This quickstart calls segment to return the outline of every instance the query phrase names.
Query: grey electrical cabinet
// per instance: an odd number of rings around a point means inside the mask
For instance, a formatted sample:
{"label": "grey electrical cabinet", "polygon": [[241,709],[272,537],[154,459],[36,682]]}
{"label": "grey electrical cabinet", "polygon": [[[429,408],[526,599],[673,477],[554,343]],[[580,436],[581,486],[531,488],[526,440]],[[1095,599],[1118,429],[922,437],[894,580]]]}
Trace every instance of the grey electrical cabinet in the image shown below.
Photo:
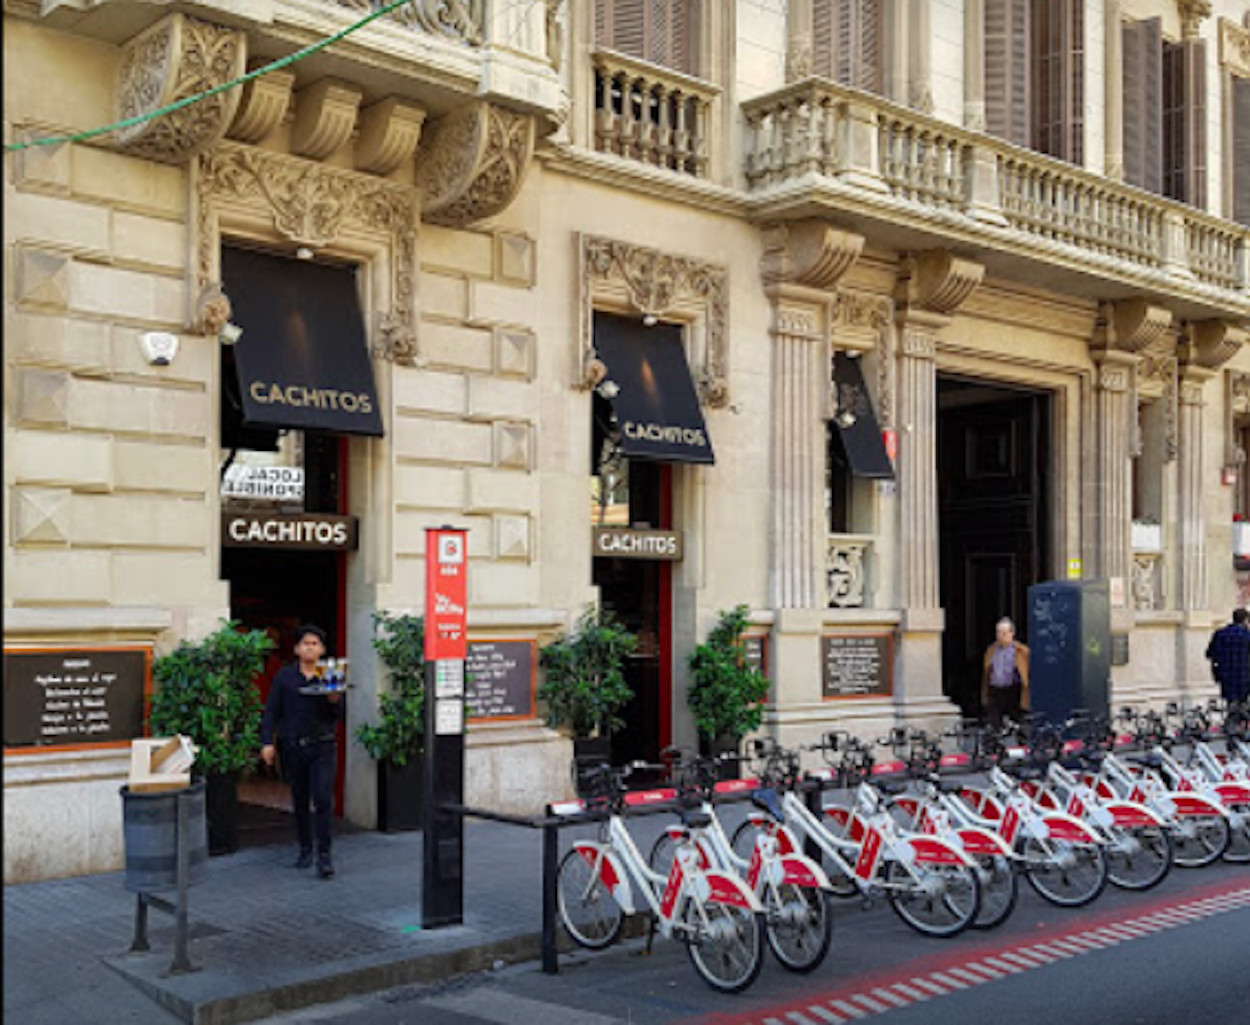
{"label": "grey electrical cabinet", "polygon": [[1030,677],[1031,709],[1054,723],[1061,723],[1076,709],[1086,709],[1093,715],[1108,715],[1111,652],[1109,584],[1107,580],[1065,580],[1040,583],[1028,589],[1028,633],[1030,648]]}

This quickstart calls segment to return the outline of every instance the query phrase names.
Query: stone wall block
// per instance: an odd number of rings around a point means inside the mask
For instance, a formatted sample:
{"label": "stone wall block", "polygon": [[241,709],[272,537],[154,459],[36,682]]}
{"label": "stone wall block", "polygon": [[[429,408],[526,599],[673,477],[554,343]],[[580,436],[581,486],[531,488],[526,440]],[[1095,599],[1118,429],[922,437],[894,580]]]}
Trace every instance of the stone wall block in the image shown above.
{"label": "stone wall block", "polygon": [[65,545],[71,537],[69,505],[72,493],[68,488],[19,487],[13,489],[13,500],[12,541],[15,546],[47,544]]}
{"label": "stone wall block", "polygon": [[458,373],[449,373],[421,368],[396,367],[392,380],[392,398],[396,408],[461,416],[467,408],[467,385],[465,376]]}
{"label": "stone wall block", "polygon": [[536,342],[534,333],[526,328],[496,327],[494,331],[495,369],[496,374],[533,378],[536,370]]}
{"label": "stone wall block", "polygon": [[[443,526],[447,520],[446,513],[433,511],[402,511],[396,514],[394,525],[394,546],[397,555],[424,555],[425,549],[426,528]],[[465,516],[457,517],[457,525],[467,529],[467,551],[471,559],[489,559],[493,553],[493,526],[491,516]],[[470,580],[476,570],[475,566],[470,569]]]}
{"label": "stone wall block", "polygon": [[112,485],[112,443],[108,438],[62,432],[18,430],[10,434],[9,457],[13,478],[18,484],[29,483],[60,484],[80,490],[108,490]]}
{"label": "stone wall block", "polygon": [[112,476],[116,487],[129,490],[174,492],[205,495],[215,493],[217,485],[216,470],[208,447],[164,444],[116,439],[112,444]]}
{"label": "stone wall block", "polygon": [[184,299],[184,285],[181,279],[157,277],[146,273],[93,264],[74,263],[70,280],[70,302],[75,310],[97,315],[163,325],[180,325],[185,318]]}
{"label": "stone wall block", "polygon": [[535,388],[527,382],[490,377],[482,375],[473,375],[468,378],[468,417],[478,419],[499,419],[504,418],[522,420],[537,416],[539,397]]}
{"label": "stone wall block", "polygon": [[151,495],[79,495],[70,502],[70,535],[75,543],[96,546],[130,546],[148,548],[206,548],[212,535],[208,521],[208,506],[202,501],[159,499]]}
{"label": "stone wall block", "polygon": [[532,429],[530,424],[515,422],[495,422],[494,427],[494,465],[500,468],[526,470],[531,469],[532,449]]}
{"label": "stone wall block", "polygon": [[412,417],[397,417],[394,427],[394,444],[397,457],[429,462],[452,464],[489,465],[492,461],[492,425],[483,423],[468,423]]}
{"label": "stone wall block", "polygon": [[209,550],[213,535],[207,534],[203,539],[205,554],[141,551],[116,551],[112,553],[110,601],[117,604],[151,604],[153,594],[161,594],[163,605],[200,605],[221,607],[229,602],[227,584],[217,579],[216,554]]}
{"label": "stone wall block", "polygon": [[214,386],[219,357],[219,344],[215,338],[208,338],[198,335],[179,333],[180,342],[177,354],[169,366],[155,366],[149,363],[142,350],[141,337],[146,331],[141,327],[117,325],[110,330],[111,350],[111,368],[115,373],[149,378],[154,381],[183,383],[201,385],[206,389]]}
{"label": "stone wall block", "polygon": [[200,439],[206,437],[210,420],[207,396],[202,392],[155,388],[109,381],[75,379],[72,383],[69,409],[71,426],[83,429],[182,436]]}
{"label": "stone wall block", "polygon": [[22,370],[18,379],[18,393],[17,412],[19,420],[24,423],[54,426],[66,426],[68,422],[67,408],[70,385],[69,373],[37,370]]}
{"label": "stone wall block", "polygon": [[185,268],[187,257],[187,229],[185,225],[172,221],[119,211],[112,214],[110,247],[113,257],[118,260],[131,261],[163,269],[181,271]]}
{"label": "stone wall block", "polygon": [[471,512],[494,511],[537,511],[540,495],[538,476],[512,471],[499,471],[480,469],[465,470],[465,510]]}
{"label": "stone wall block", "polygon": [[535,606],[540,602],[539,573],[537,565],[516,561],[477,562],[469,569],[469,600],[471,607],[516,607]]}
{"label": "stone wall block", "polygon": [[180,219],[186,216],[187,208],[186,172],[180,168],[91,147],[81,146],[73,150],[71,185],[75,195],[107,202],[118,207]]}
{"label": "stone wall block", "polygon": [[474,473],[458,468],[448,468],[422,465],[418,466],[401,463],[394,468],[392,487],[393,499],[396,506],[459,511],[465,508],[466,473]]}
{"label": "stone wall block", "polygon": [[466,278],[459,276],[454,276],[430,272],[422,272],[419,281],[419,288],[421,311],[424,316],[446,318],[458,321],[465,319],[468,312],[468,290]]}
{"label": "stone wall block", "polygon": [[[15,153],[15,184],[22,190],[67,194],[70,190],[71,170],[71,145],[67,143],[39,146]],[[50,133],[38,133],[29,130],[18,133],[22,141],[38,136],[45,136]]]}
{"label": "stone wall block", "polygon": [[522,515],[495,515],[494,520],[494,556],[498,559],[528,561],[531,553],[531,538],[530,517]]}
{"label": "stone wall block", "polygon": [[17,251],[16,297],[18,304],[58,309],[64,309],[68,303],[72,265],[72,261],[67,255],[22,247]]}
{"label": "stone wall block", "polygon": [[479,323],[531,324],[537,323],[539,307],[537,293],[532,289],[521,289],[513,286],[473,280],[469,282],[469,320]]}
{"label": "stone wall block", "polygon": [[483,372],[488,372],[492,369],[493,359],[492,333],[485,330],[432,322],[422,320],[419,330],[418,346],[421,357],[428,361],[429,366]]}
{"label": "stone wall block", "polygon": [[57,366],[88,373],[107,373],[111,368],[109,328],[105,323],[42,315],[12,313],[5,322],[5,344],[11,359],[38,363],[46,367]]}
{"label": "stone wall block", "polygon": [[[17,604],[107,604],[121,601],[112,590],[110,553],[69,549],[14,551],[6,569],[6,602]],[[143,601],[150,602],[152,594],[159,591],[150,580],[149,589]]]}
{"label": "stone wall block", "polygon": [[499,232],[495,237],[494,278],[504,284],[528,288],[534,285],[536,277],[536,245],[534,240],[525,235],[508,232]]}
{"label": "stone wall block", "polygon": [[35,246],[54,246],[99,258],[107,255],[110,247],[109,212],[106,207],[78,202],[58,196],[28,194],[11,197],[6,207],[5,235],[8,240]]}
{"label": "stone wall block", "polygon": [[487,278],[492,276],[494,264],[492,236],[488,234],[454,229],[423,223],[421,227],[420,256],[422,269],[435,269],[445,271],[460,272],[469,276]]}

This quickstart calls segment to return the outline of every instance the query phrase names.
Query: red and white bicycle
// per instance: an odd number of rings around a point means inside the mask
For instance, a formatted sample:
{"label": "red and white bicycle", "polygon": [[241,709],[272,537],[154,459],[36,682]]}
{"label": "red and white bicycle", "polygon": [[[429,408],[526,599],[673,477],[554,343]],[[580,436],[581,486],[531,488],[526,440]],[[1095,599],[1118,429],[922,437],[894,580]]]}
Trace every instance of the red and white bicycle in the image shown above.
{"label": "red and white bicycle", "polygon": [[589,949],[603,949],[615,941],[622,931],[624,915],[635,913],[634,891],[640,894],[661,935],[683,942],[698,974],[715,990],[732,993],[744,990],[758,977],[763,961],[765,912],[757,896],[736,875],[708,866],[692,834],[710,825],[709,815],[693,808],[683,811],[683,830],[667,877],[651,871],[624,823],[627,804],[651,802],[647,794],[627,795],[625,782],[634,766],[619,771],[605,765],[585,774],[588,800],[551,805],[553,814],[578,814],[588,806],[607,812],[597,840],[577,841],[560,862],[557,879],[557,906],[565,928],[575,942]]}

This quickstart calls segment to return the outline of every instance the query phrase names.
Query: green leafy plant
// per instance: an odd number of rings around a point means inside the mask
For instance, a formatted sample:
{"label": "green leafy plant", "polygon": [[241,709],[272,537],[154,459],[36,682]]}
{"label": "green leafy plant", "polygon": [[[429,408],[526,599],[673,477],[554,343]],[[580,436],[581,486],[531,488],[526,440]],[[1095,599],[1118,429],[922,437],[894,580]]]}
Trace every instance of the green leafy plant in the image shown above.
{"label": "green leafy plant", "polygon": [[152,700],[149,716],[149,731],[154,736],[186,735],[199,747],[195,768],[196,774],[236,772],[253,766],[260,743],[261,696],[254,682],[275,644],[263,630],[242,630],[239,621],[223,620],[221,627],[198,643],[184,641],[173,651],[153,661],[153,676],[158,685]]}
{"label": "green leafy plant", "polygon": [[760,726],[770,683],[759,670],[748,663],[742,638],[748,623],[748,606],[741,604],[728,611],[721,611],[718,623],[711,631],[706,642],[697,646],[687,660],[693,676],[688,692],[688,703],[700,734],[709,740],[728,738],[736,742]]}
{"label": "green leafy plant", "polygon": [[600,733],[609,734],[625,725],[618,713],[634,696],[625,679],[623,669],[624,659],[637,648],[637,639],[610,612],[590,606],[581,615],[572,635],[563,635],[541,649],[539,662],[544,671],[544,679],[537,696],[546,704],[548,725],[568,728],[575,737],[584,738]]}
{"label": "green leafy plant", "polygon": [[355,737],[372,758],[402,766],[422,755],[424,743],[424,617],[378,611],[373,616],[375,631],[373,646],[388,671],[390,690],[379,695],[379,720],[376,725],[362,724],[356,730]]}

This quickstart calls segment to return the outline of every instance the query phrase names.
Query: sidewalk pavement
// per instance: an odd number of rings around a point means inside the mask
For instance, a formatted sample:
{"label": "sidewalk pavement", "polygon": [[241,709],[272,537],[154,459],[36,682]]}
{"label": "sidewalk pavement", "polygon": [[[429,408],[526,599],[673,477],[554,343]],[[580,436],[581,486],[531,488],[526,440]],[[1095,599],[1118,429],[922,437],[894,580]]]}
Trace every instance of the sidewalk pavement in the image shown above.
{"label": "sidewalk pavement", "polygon": [[[541,929],[541,830],[467,819],[465,837],[465,912],[463,925],[425,932],[420,927],[422,834],[362,832],[335,837],[334,856],[337,875],[330,881],[294,868],[295,844],[253,848],[209,859],[205,880],[189,890],[190,960],[198,971],[172,976],[173,918],[154,908],[149,914],[150,953],[129,954],[137,898],[123,888],[123,872],[4,887],[4,1019],[31,1025],[97,1025],[101,1022],[152,1025],[228,1025],[351,996],[539,958]],[[631,829],[644,856],[669,817],[657,815],[632,820]],[[593,835],[594,825],[561,830],[561,853],[576,836]]]}

